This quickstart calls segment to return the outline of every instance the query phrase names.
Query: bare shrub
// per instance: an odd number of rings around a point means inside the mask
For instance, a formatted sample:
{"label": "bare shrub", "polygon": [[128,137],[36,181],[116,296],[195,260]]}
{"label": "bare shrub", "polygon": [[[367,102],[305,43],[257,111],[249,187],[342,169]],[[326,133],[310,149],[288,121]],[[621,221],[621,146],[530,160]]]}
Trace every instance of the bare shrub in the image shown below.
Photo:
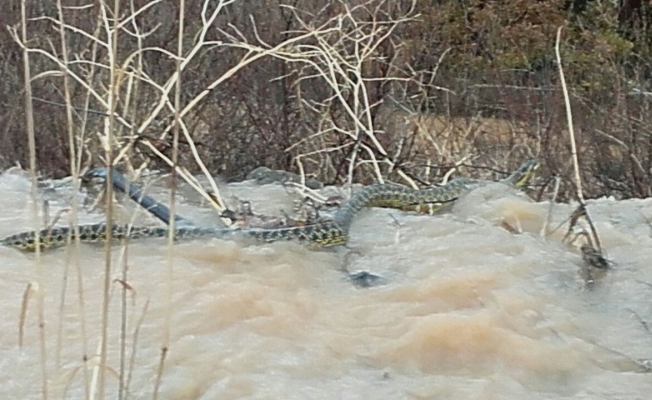
{"label": "bare shrub", "polygon": [[[229,1],[207,26],[203,22],[204,2],[188,2],[185,7],[187,24],[184,39],[189,52],[183,71],[181,103],[187,105],[201,96],[183,115],[184,126],[209,172],[236,181],[258,166],[298,171],[299,161],[307,173],[327,183],[381,180],[436,180],[461,161],[509,169],[525,156],[537,155],[544,160],[543,174],[561,174],[567,179],[569,150],[564,140],[563,105],[554,60],[554,34],[559,25],[567,26],[562,48],[570,94],[575,107],[579,154],[583,161],[587,196],[614,195],[620,197],[649,196],[651,149],[647,119],[649,107],[650,39],[645,8],[611,2],[525,1],[399,1],[363,0],[330,2],[310,1],[267,2],[265,7],[242,1]],[[123,1],[123,30],[117,56],[121,66],[119,118],[114,146],[126,146],[131,169],[152,155],[140,142],[146,137],[168,156],[173,109],[161,97],[172,75],[178,20],[178,5],[166,2]],[[63,108],[51,103],[64,103],[60,76],[53,74],[62,50],[55,47],[56,8],[53,2],[28,2],[30,48],[50,52],[33,57],[37,155],[43,176],[69,175],[69,151]],[[71,101],[78,109],[75,118],[85,166],[102,164],[99,154],[103,116],[78,110],[86,108],[107,112],[100,98],[106,94],[106,31],[100,22],[97,7],[64,8],[71,69],[80,79],[71,85]],[[27,162],[21,102],[12,101],[11,94],[22,92],[20,46],[4,30],[0,37],[2,86],[0,117],[5,124],[0,132],[1,165]],[[187,138],[181,137],[181,163],[198,172]],[[0,19],[8,27],[18,22],[18,2],[9,2]],[[284,46],[280,44],[316,28],[337,28]],[[561,180],[559,197],[565,199],[573,189],[568,179]],[[236,74],[231,70],[255,53],[260,57],[237,68]],[[204,95],[200,94],[227,73],[231,74]],[[332,78],[329,63],[345,72]],[[449,126],[427,128],[433,118]],[[100,96],[89,96],[86,81]],[[204,43],[192,56],[190,51],[200,40]],[[155,167],[165,167],[155,156]]]}

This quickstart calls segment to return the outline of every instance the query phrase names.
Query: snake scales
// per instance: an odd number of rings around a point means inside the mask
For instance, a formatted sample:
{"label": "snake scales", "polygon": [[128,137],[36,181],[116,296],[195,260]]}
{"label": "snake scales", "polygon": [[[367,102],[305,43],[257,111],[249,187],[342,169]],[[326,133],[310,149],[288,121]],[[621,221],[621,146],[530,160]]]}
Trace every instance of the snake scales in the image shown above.
{"label": "snake scales", "polygon": [[[190,240],[200,238],[230,238],[247,237],[266,242],[293,240],[310,243],[322,247],[342,245],[346,243],[350,226],[358,213],[365,208],[374,207],[392,208],[407,211],[422,211],[429,206],[441,207],[445,203],[454,201],[462,194],[494,181],[458,178],[443,186],[418,189],[388,184],[376,184],[368,186],[353,194],[349,200],[342,204],[331,221],[320,222],[312,225],[270,229],[241,229],[197,227],[182,217],[174,215],[177,226],[174,230],[175,240]],[[108,230],[113,240],[168,237],[168,227],[148,227],[98,223],[99,224],[80,225],[78,229],[80,241],[88,243],[106,242]],[[169,208],[144,195],[137,187],[125,184],[124,179],[116,179],[114,174],[114,182],[133,199],[164,222],[169,223],[170,217]],[[39,231],[39,240],[41,249],[49,249],[62,246],[67,244],[69,234],[74,241],[75,230],[68,227],[57,227]],[[36,231],[28,231],[9,236],[0,240],[0,245],[8,246],[27,251],[34,251],[36,247]],[[525,185],[538,166],[537,159],[531,159],[518,168],[514,173],[500,182],[519,188]]]}

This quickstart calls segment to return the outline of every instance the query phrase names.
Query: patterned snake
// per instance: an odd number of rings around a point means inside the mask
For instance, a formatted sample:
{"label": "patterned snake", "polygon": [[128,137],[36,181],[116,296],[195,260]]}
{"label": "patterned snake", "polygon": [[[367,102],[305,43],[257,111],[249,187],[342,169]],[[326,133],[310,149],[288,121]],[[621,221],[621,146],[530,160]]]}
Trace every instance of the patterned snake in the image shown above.
{"label": "patterned snake", "polygon": [[[190,240],[200,238],[238,238],[247,237],[266,242],[294,240],[324,247],[342,245],[347,242],[349,229],[355,216],[365,208],[379,207],[422,212],[429,206],[440,207],[455,200],[461,195],[476,188],[492,183],[493,181],[464,178],[457,178],[443,186],[418,189],[389,184],[376,184],[368,186],[353,194],[349,200],[342,204],[331,221],[326,221],[311,225],[270,229],[251,229],[207,228],[194,226],[190,221],[175,215],[176,226],[174,230],[175,240]],[[80,242],[93,243],[105,243],[108,229],[113,240],[148,238],[163,238],[168,236],[168,227],[148,227],[98,223],[78,226]],[[113,177],[114,183],[118,188],[128,193],[130,197],[165,223],[169,223],[170,213],[168,208],[145,195],[135,186],[126,184],[121,176],[116,173]],[[74,241],[75,230],[68,227],[56,227],[39,231],[39,238],[41,249],[49,249],[66,245],[70,236]],[[518,188],[524,186],[538,166],[537,159],[531,159],[518,168],[513,174],[499,182]],[[36,231],[30,231],[12,235],[0,240],[0,245],[8,246],[27,251],[34,251],[36,247]],[[105,170],[96,170],[95,177],[105,177]]]}

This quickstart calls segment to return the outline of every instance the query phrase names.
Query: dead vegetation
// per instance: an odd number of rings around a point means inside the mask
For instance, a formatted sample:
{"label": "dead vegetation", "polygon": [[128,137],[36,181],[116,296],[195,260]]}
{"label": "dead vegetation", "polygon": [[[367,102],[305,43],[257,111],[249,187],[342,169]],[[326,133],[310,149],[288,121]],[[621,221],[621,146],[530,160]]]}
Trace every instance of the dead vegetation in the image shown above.
{"label": "dead vegetation", "polygon": [[[186,134],[180,137],[180,162],[194,174],[202,169],[196,165],[193,146],[209,172],[236,181],[259,166],[305,173],[325,183],[384,180],[432,182],[442,178],[452,167],[466,165],[491,166],[507,172],[528,155],[543,158],[542,174],[562,176],[558,199],[567,200],[575,190],[570,179],[567,127],[564,122],[564,103],[554,60],[554,35],[558,26],[567,25],[561,45],[570,95],[574,108],[578,150],[586,196],[648,197],[652,149],[650,138],[648,80],[650,54],[646,5],[624,4],[622,10],[609,2],[552,0],[535,4],[520,0],[480,2],[427,1],[341,1],[327,4],[316,0],[304,2],[273,2],[263,9],[241,1],[225,1],[216,15],[199,1],[185,5],[183,78],[179,95]],[[102,25],[98,6],[63,8],[67,52],[54,45],[58,16],[53,3],[27,2],[29,44],[32,54],[36,148],[39,173],[46,178],[71,174],[70,155],[79,158],[84,166],[103,165],[102,139],[108,80],[107,26]],[[113,146],[125,152],[117,155],[122,169],[132,170],[153,155],[149,144],[171,157],[175,57],[179,7],[158,2],[123,2],[121,6],[122,34],[117,51],[118,116]],[[2,42],[3,85],[0,115],[4,126],[0,138],[3,165],[29,164],[22,105],[11,96],[23,92],[20,44],[5,31]],[[76,144],[72,145],[66,131],[66,96],[59,69],[64,54],[70,55],[70,94]],[[11,2],[1,18],[5,26],[15,26],[19,16],[19,2]],[[463,173],[486,177],[493,174],[468,168]],[[169,168],[154,155],[154,168]]]}
{"label": "dead vegetation", "polygon": [[[460,172],[467,176],[497,178],[534,155],[542,161],[541,175],[558,177],[555,187],[539,187],[539,195],[564,200],[578,198],[587,222],[591,223],[583,198],[611,195],[621,198],[651,196],[652,154],[649,75],[652,56],[647,4],[586,1],[485,1],[363,0],[267,2],[264,8],[253,2],[232,0],[181,2],[117,0],[72,7],[49,1],[9,1],[0,19],[9,28],[0,35],[0,121],[0,162],[5,167],[17,162],[44,177],[75,176],[75,186],[83,169],[103,165],[120,168],[137,176],[144,168],[169,169],[193,184],[192,174],[221,175],[230,180],[241,179],[258,166],[292,171],[331,184],[395,181],[413,186],[438,182]],[[87,397],[104,393],[106,322],[101,340],[101,360],[89,376],[83,366]],[[126,328],[123,323],[120,398],[127,395],[131,373],[127,365]],[[87,358],[81,272],[77,269],[83,360]],[[582,254],[603,257],[596,231],[591,233],[594,245]],[[203,195],[220,209],[224,209],[216,186]],[[108,255],[105,273],[105,308],[109,298],[111,267]],[[556,58],[554,33],[563,25],[566,33],[558,41]],[[162,343],[159,382],[168,348]],[[125,254],[122,281],[128,283]],[[567,77],[558,77],[560,59]],[[572,102],[574,122],[566,111]],[[15,100],[24,93],[27,104]],[[128,290],[123,284],[123,305]]]}

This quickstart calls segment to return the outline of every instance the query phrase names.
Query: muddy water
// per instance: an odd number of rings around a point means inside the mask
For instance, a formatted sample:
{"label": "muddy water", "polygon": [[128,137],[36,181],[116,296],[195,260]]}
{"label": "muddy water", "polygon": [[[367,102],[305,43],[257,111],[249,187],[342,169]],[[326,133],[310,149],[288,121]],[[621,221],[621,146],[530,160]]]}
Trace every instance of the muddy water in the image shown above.
{"label": "muddy water", "polygon": [[[332,252],[312,251],[292,243],[251,246],[217,239],[175,246],[170,350],[160,390],[162,399],[647,399],[652,391],[652,374],[641,373],[634,360],[652,358],[652,336],[644,323],[652,323],[652,268],[650,264],[652,200],[611,201],[607,199],[592,201],[589,208],[608,254],[616,264],[614,270],[592,290],[585,290],[578,271],[582,261],[577,250],[560,244],[561,231],[546,239],[539,235],[548,207],[496,184],[466,195],[448,212],[435,216],[411,215],[396,211],[375,209],[364,213],[354,224],[348,249]],[[151,398],[166,318],[166,244],[155,240],[133,243],[128,249],[129,285],[133,288],[127,307],[127,357],[131,354],[135,329],[140,326],[129,389],[132,398]],[[0,398],[40,399],[41,377],[37,317],[33,302],[28,311],[23,349],[17,346],[21,298],[27,284],[39,279],[33,256],[0,247],[0,302],[4,316],[0,322]],[[82,358],[83,354],[75,271],[65,249],[43,255],[47,364],[50,398],[83,398]],[[99,344],[104,248],[85,245],[80,254],[88,348],[91,367]],[[0,237],[30,225],[29,181],[22,173],[10,172],[0,175]],[[257,212],[273,213],[290,208],[292,196],[279,186],[242,183],[228,186],[228,192],[252,201]],[[120,297],[117,289],[111,301],[108,352],[107,394],[116,399],[120,349]],[[205,225],[218,222],[187,190],[180,191],[180,213]],[[386,285],[358,290],[346,279],[341,269],[366,270],[385,277]],[[73,192],[65,188],[42,190],[42,198],[49,198],[52,214],[69,204]],[[568,205],[556,205],[552,227],[562,221],[573,208]],[[80,215],[81,222],[101,221],[103,213],[86,208]],[[164,198],[165,184],[149,188],[149,192]],[[513,234],[500,227],[503,220],[524,233]],[[60,305],[66,270],[68,275],[63,311]],[[119,267],[120,248],[113,249],[115,269]],[[140,215],[139,223],[156,223],[149,216]],[[122,217],[131,215],[132,207],[118,209]]]}

